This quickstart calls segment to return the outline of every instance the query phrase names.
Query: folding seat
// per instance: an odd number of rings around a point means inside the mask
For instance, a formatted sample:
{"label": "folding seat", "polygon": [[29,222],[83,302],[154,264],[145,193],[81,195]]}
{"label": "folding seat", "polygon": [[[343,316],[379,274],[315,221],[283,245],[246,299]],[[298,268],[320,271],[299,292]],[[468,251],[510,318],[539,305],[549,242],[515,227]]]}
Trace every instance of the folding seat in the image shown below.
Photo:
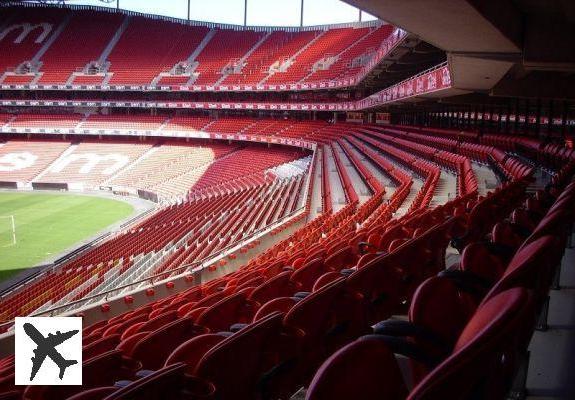
{"label": "folding seat", "polygon": [[177,310],[171,310],[164,313],[158,315],[153,318],[151,318],[147,321],[140,325],[136,331],[132,332],[134,334],[140,332],[147,332],[152,331],[161,327],[168,323],[173,321],[177,319]]}
{"label": "folding seat", "polygon": [[[408,320],[389,319],[378,323],[374,327],[374,333],[408,340],[424,351],[426,355],[435,359],[443,359],[452,349],[459,335],[472,316],[481,300],[475,293],[468,292],[467,288],[461,289],[452,279],[441,277],[432,277],[423,282],[418,288],[414,294],[408,314]],[[418,381],[425,375],[426,371],[417,361],[409,363],[413,381]]]}
{"label": "folding seat", "polygon": [[244,290],[226,297],[206,309],[196,318],[195,322],[199,325],[206,327],[212,332],[223,331],[227,331],[232,324],[237,323],[247,323],[251,321],[257,309],[257,304],[247,298],[252,289],[244,289]]}
{"label": "folding seat", "polygon": [[250,300],[262,305],[274,298],[291,296],[296,290],[296,286],[290,279],[292,272],[290,271],[285,271],[272,278],[269,279],[253,290],[249,297]]}
{"label": "folding seat", "polygon": [[406,382],[394,354],[403,354],[427,366],[429,373],[410,391],[407,400],[438,399],[503,398],[511,381],[510,371],[514,370],[514,359],[511,355],[519,349],[514,339],[517,332],[524,328],[534,315],[533,303],[529,291],[523,288],[514,288],[501,293],[480,307],[464,327],[447,358],[440,360],[431,359],[417,348],[384,335],[367,335],[344,347],[329,358],[320,368],[313,379],[306,394],[306,400],[315,400],[333,398],[366,398],[405,399],[410,381]]}
{"label": "folding seat", "polygon": [[553,268],[556,264],[556,259],[553,257],[556,252],[557,239],[552,236],[543,236],[521,248],[515,255],[509,264],[503,275],[491,289],[483,300],[482,304],[498,294],[512,287],[520,286],[533,290],[535,306],[539,309],[542,307],[550,287],[553,275]]}
{"label": "folding seat", "polygon": [[290,265],[296,270],[300,268],[304,264],[305,258],[303,257],[299,257],[294,259],[293,260],[289,265]]}
{"label": "folding seat", "polygon": [[478,395],[484,398],[503,398],[507,393],[512,381],[513,374],[517,366],[516,351],[524,351],[523,343],[517,341],[517,335],[533,324],[535,311],[533,301],[528,290],[516,287],[500,293],[481,305],[458,338],[451,355],[426,376],[411,392],[408,399],[467,398],[473,395]]}
{"label": "folding seat", "polygon": [[301,301],[301,297],[295,297],[295,295],[290,297],[278,297],[268,301],[259,308],[255,314],[253,318],[253,322],[259,321],[261,319],[275,312],[286,313],[297,303]]}
{"label": "folding seat", "polygon": [[310,261],[303,265],[298,269],[295,270],[291,276],[291,281],[295,283],[298,291],[311,291],[314,283],[317,279],[326,272],[328,272],[328,268],[325,265],[323,259],[319,258]]}
{"label": "folding seat", "polygon": [[244,281],[236,287],[236,291],[240,291],[249,288],[254,289],[264,282],[265,282],[266,278],[266,276],[260,273],[260,275],[249,280]]}
{"label": "folding seat", "polygon": [[309,251],[304,259],[304,264],[306,264],[316,259],[324,259],[326,254],[326,250],[322,247],[318,247],[320,248],[316,248]]}
{"label": "folding seat", "polygon": [[351,328],[348,324],[354,316],[351,306],[348,308],[344,301],[344,279],[339,279],[310,294],[294,304],[284,317],[283,323],[287,336],[285,351],[288,356],[278,368],[273,377],[269,377],[268,385],[273,396],[283,398],[296,390],[298,385],[305,384],[319,363],[347,337]]}
{"label": "folding seat", "polygon": [[102,333],[96,333],[98,332],[85,336],[84,336],[82,340],[83,345],[85,346],[92,343],[97,340],[101,339],[102,337]]}
{"label": "folding seat", "polygon": [[312,292],[315,292],[330,283],[341,278],[342,277],[342,273],[340,272],[332,271],[324,274],[319,277],[315,282],[312,289]]}
{"label": "folding seat", "polygon": [[102,332],[102,336],[105,337],[116,333],[121,335],[124,331],[126,329],[134,324],[146,321],[148,320],[148,316],[144,314],[140,314],[133,317],[127,319],[121,322],[119,322],[107,328]]}
{"label": "folding seat", "polygon": [[120,334],[111,334],[111,335],[104,337],[88,345],[83,347],[82,352],[82,356],[84,360],[88,360],[93,357],[97,356],[105,352],[115,349],[120,342]]}
{"label": "folding seat", "polygon": [[330,256],[342,249],[347,247],[348,245],[347,241],[345,239],[341,239],[336,242],[330,245],[326,250],[326,256]]}
{"label": "folding seat", "polygon": [[19,386],[15,386],[15,376],[14,367],[12,367],[10,372],[7,373],[0,377],[0,393],[6,396],[7,399],[13,399],[11,398],[22,399],[22,394],[23,388]]}
{"label": "folding seat", "polygon": [[114,350],[103,353],[98,356],[83,362],[82,369],[82,386],[28,386],[25,391],[24,398],[31,400],[58,400],[66,398],[75,394],[83,390],[109,385],[113,385],[117,380],[126,379],[134,379],[136,372],[141,368],[141,364],[123,356],[121,350]]}
{"label": "folding seat", "polygon": [[[282,314],[274,313],[252,324],[243,327],[234,334],[214,339],[213,347],[205,346],[198,348],[185,348],[193,345],[194,339],[181,346],[171,355],[167,362],[182,361],[188,363],[188,371],[192,371],[193,379],[200,379],[205,383],[202,387],[215,387],[215,392],[213,397],[221,400],[232,399],[248,399],[267,398],[265,393],[266,388],[264,375],[271,373],[276,365],[280,344],[279,340],[282,327]],[[197,356],[205,351],[202,357]],[[232,368],[237,364],[238,368]],[[194,393],[192,389],[192,398]]]}
{"label": "folding seat", "polygon": [[121,350],[125,354],[131,354],[135,345],[144,337],[149,334],[148,330],[143,332],[139,332],[131,334],[126,337],[122,337],[120,343],[116,347],[116,349]]}
{"label": "folding seat", "polygon": [[182,362],[187,365],[186,372],[187,373],[192,375],[197,365],[204,355],[216,345],[224,340],[233,333],[230,332],[220,332],[216,333],[207,333],[196,336],[184,342],[174,349],[165,361],[164,366]]}
{"label": "folding seat", "polygon": [[382,368],[389,366],[394,366],[395,360],[394,354],[390,351],[385,342],[375,339],[362,338],[343,348],[330,357],[317,371],[306,394],[306,400],[345,399],[406,399],[408,391],[403,383],[403,378],[399,368]]}
{"label": "folding seat", "polygon": [[358,269],[362,268],[366,265],[367,265],[373,260],[379,257],[379,255],[375,253],[369,253],[362,255],[357,262],[355,266]]}
{"label": "folding seat", "polygon": [[524,228],[531,232],[535,229],[540,219],[530,213],[526,210],[521,208],[516,208],[511,215],[511,222]]}
{"label": "folding seat", "polygon": [[103,327],[110,322],[108,321],[110,320],[102,320],[97,322],[96,322],[84,328],[83,329],[83,336],[86,337],[94,333],[94,331],[99,329]]}
{"label": "folding seat", "polygon": [[393,314],[397,312],[399,306],[405,298],[405,284],[402,271],[400,267],[395,261],[391,254],[387,254],[378,257],[351,274],[346,279],[346,288],[350,293],[361,301],[364,314],[356,317],[364,322],[362,323],[367,326],[389,317]]}
{"label": "folding seat", "polygon": [[526,238],[528,232],[520,227],[515,226],[509,222],[503,221],[495,224],[491,232],[491,242],[497,245],[498,247],[501,246],[509,252],[515,252],[520,246]]}
{"label": "folding seat", "polygon": [[206,332],[205,328],[194,324],[191,318],[184,317],[167,324],[151,332],[144,336],[133,346],[132,351],[129,356],[142,363],[143,368],[152,370],[160,367],[171,352],[180,344],[193,337]]}
{"label": "folding seat", "polygon": [[212,305],[221,299],[234,291],[233,289],[228,289],[224,290],[225,284],[221,279],[218,287],[213,287],[212,289],[205,291],[203,296],[196,304],[200,307]]}
{"label": "folding seat", "polygon": [[114,392],[105,397],[104,400],[153,400],[161,398],[171,398],[176,399],[180,397],[180,392],[186,388],[186,379],[184,374],[185,368],[185,364],[178,363],[168,366],[158,370],[146,376],[131,382],[126,381],[120,382],[123,386]]}
{"label": "folding seat", "polygon": [[243,275],[238,277],[237,279],[236,286],[240,286],[246,282],[247,281],[254,280],[252,279],[261,277],[261,272],[259,271],[254,271],[252,272],[243,274]]}
{"label": "folding seat", "polygon": [[573,221],[573,212],[568,198],[563,201],[556,203],[558,207],[553,206],[525,241],[522,245],[522,248],[541,237],[547,235],[552,235],[556,236],[558,240],[556,257],[557,257],[559,261],[563,254],[570,233],[571,225]]}
{"label": "folding seat", "polygon": [[338,271],[342,269],[349,268],[355,265],[356,259],[355,255],[351,246],[345,245],[341,248],[327,256],[324,261],[325,267],[332,271]]}
{"label": "folding seat", "polygon": [[[467,275],[472,274],[475,283],[481,291],[491,287],[503,274],[510,260],[508,253],[500,254],[490,248],[489,244],[482,242],[475,242],[467,245],[462,253],[459,265],[450,268],[464,271]],[[455,277],[453,271],[445,271],[444,276],[448,274]]]}
{"label": "folding seat", "polygon": [[283,260],[279,260],[275,262],[274,262],[266,267],[264,273],[267,278],[271,278],[276,276],[281,273],[281,272],[286,264]]}

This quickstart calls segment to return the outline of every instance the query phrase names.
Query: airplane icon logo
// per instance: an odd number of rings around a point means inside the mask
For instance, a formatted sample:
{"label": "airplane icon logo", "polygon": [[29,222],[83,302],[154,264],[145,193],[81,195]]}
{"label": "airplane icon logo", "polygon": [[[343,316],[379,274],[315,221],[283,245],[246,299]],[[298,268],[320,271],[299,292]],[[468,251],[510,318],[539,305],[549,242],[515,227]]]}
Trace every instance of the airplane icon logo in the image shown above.
{"label": "airplane icon logo", "polygon": [[47,357],[52,359],[60,369],[59,378],[63,379],[66,368],[72,365],[77,364],[77,360],[65,360],[62,356],[55,348],[79,332],[78,330],[75,330],[63,333],[57,331],[55,335],[51,333],[45,338],[31,323],[25,323],[23,326],[25,333],[37,344],[37,348],[34,351],[35,356],[31,358],[32,364],[32,369],[30,381],[32,381]]}
{"label": "airplane icon logo", "polygon": [[[81,385],[81,368],[68,368],[82,363],[81,318],[71,317],[27,317],[25,318],[17,318],[15,332],[16,385]],[[48,358],[51,362],[45,362]]]}

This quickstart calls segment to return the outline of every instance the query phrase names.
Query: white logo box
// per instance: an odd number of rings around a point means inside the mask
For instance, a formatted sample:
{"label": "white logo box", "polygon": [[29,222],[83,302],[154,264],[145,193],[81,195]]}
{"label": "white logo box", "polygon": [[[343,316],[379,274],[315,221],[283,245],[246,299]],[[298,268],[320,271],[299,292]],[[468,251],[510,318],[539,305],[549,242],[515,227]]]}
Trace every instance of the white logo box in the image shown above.
{"label": "white logo box", "polygon": [[[15,385],[82,385],[82,318],[78,317],[16,317],[15,322]],[[34,363],[37,369],[40,361],[42,362],[33,379],[31,380]]]}

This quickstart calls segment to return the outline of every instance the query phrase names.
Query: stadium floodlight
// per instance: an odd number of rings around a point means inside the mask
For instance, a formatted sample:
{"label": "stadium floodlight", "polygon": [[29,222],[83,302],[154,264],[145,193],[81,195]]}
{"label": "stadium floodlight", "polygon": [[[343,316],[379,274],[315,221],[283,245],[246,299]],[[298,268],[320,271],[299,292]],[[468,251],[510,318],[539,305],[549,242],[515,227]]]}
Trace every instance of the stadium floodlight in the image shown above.
{"label": "stadium floodlight", "polygon": [[16,236],[16,227],[14,215],[8,215],[4,216],[0,216],[0,220],[7,220],[9,221],[10,227],[8,231],[10,236],[10,243],[8,244],[4,244],[0,243],[1,248],[2,247],[7,247],[16,245],[17,241]]}

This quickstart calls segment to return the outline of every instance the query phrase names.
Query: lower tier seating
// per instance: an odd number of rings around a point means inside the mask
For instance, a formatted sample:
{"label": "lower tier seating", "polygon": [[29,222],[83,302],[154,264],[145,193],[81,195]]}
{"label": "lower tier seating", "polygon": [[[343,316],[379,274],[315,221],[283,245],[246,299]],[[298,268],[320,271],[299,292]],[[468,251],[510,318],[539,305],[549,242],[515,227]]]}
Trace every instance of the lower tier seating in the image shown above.
{"label": "lower tier seating", "polygon": [[[534,169],[495,144],[468,150],[468,155],[458,154],[463,143],[449,149],[410,139],[409,133],[400,137],[388,131],[339,133],[338,127],[329,128],[335,140],[373,191],[371,199],[361,204],[349,195],[347,204],[336,212],[324,212],[231,273],[84,327],[84,370],[93,372],[82,387],[14,387],[12,381],[13,358],[0,360],[0,390],[30,399],[152,398],[160,392],[173,398],[221,399],[288,398],[301,387],[308,387],[306,398],[382,398],[405,399],[466,398],[471,391],[481,398],[503,398],[544,306],[545,300],[572,229],[575,205],[574,161],[562,163],[545,190],[528,192]],[[147,232],[168,232],[189,214],[175,205],[143,222],[128,234],[140,238]],[[433,178],[439,170],[450,170],[458,175],[458,197],[432,209],[426,199],[433,190]],[[478,196],[471,161],[487,163],[499,173],[501,186],[483,196]],[[221,203],[236,209],[241,217],[255,211],[242,206],[248,193],[255,199],[272,185],[264,180],[243,192],[217,197]],[[414,180],[388,160],[393,160],[426,179],[410,211],[400,218],[395,214],[409,193]],[[386,190],[356,155],[356,151],[394,179],[395,191],[385,199]],[[206,175],[206,180],[183,207],[193,207],[205,200],[207,191],[223,187],[219,177]],[[302,185],[295,180],[271,193],[269,198],[278,200]],[[221,220],[217,226],[224,232],[241,220],[254,221],[253,217]],[[448,247],[460,250],[460,262],[446,264]],[[320,130],[304,134],[331,145],[330,136]],[[178,256],[193,254],[185,246],[181,253],[158,268],[169,272]],[[316,159],[309,169],[328,172],[323,160]],[[391,316],[407,312],[409,321],[390,320]],[[409,359],[399,365],[395,355],[403,353]],[[352,371],[341,366],[360,359]],[[231,163],[224,176],[240,165]],[[243,359],[242,368],[228,368]],[[265,215],[280,215],[268,209]],[[276,210],[288,208],[280,202]],[[394,379],[381,379],[381,373]],[[98,374],[103,368],[110,373]]]}

